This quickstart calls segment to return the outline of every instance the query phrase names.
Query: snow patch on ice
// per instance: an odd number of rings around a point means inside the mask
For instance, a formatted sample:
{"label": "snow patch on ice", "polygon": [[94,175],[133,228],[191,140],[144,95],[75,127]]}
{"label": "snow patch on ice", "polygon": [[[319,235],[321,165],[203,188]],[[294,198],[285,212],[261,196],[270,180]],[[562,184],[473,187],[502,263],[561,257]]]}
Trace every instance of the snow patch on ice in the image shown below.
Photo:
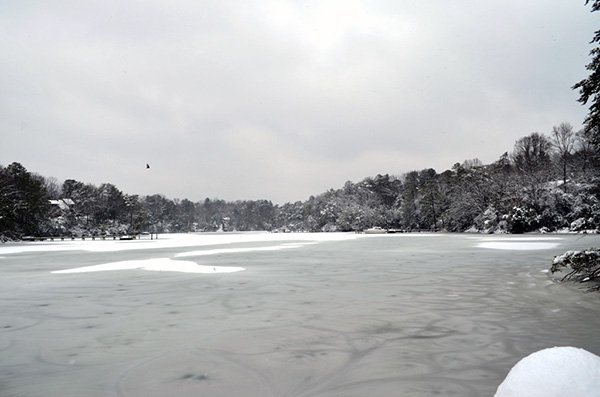
{"label": "snow patch on ice", "polygon": [[254,252],[267,251],[277,251],[287,249],[295,248],[299,248],[310,243],[288,243],[275,246],[252,247],[232,248],[213,249],[207,250],[202,250],[179,253],[174,256],[177,257],[182,257],[203,256],[223,254],[236,253]]}
{"label": "snow patch on ice", "polygon": [[556,243],[542,242],[525,242],[517,241],[513,242],[507,241],[489,241],[487,242],[482,242],[477,244],[477,247],[482,248],[488,249],[507,250],[538,250],[551,249],[556,247],[560,244]]}
{"label": "snow patch on ice", "polygon": [[314,243],[352,240],[365,237],[363,235],[352,233],[286,233],[249,232],[241,233],[204,234],[200,233],[186,234],[165,234],[154,240],[144,239],[128,241],[110,240],[75,240],[56,242],[45,242],[25,243],[7,246],[0,246],[0,254],[11,254],[31,252],[68,251],[110,252],[153,249],[203,246],[261,242],[290,243]]}
{"label": "snow patch on ice", "polygon": [[506,236],[502,237],[470,237],[478,241],[558,241],[565,239],[562,237],[553,237],[539,236],[517,237],[513,237]]}
{"label": "snow patch on ice", "polygon": [[538,351],[522,359],[512,368],[505,379],[499,386],[494,397],[557,397],[561,396],[578,397],[597,397],[600,389],[600,357],[583,349],[572,347],[555,347]]}
{"label": "snow patch on ice", "polygon": [[173,260],[169,258],[153,258],[153,259],[112,262],[103,264],[55,271],[50,273],[58,274],[81,273],[106,271],[127,270],[133,270],[138,269],[152,271],[166,271],[190,273],[229,273],[242,271],[246,268],[238,267],[208,266],[199,265],[194,262],[189,261]]}
{"label": "snow patch on ice", "polygon": [[[331,234],[316,234],[310,233],[281,235],[266,233],[242,233],[238,234],[175,234],[167,235],[158,240],[108,241],[79,241],[48,245],[23,245],[11,247],[7,250],[11,253],[38,251],[66,251],[81,250],[99,252],[162,248],[173,248],[196,247],[243,243],[269,242],[277,244],[257,247],[218,248],[177,253],[175,257],[186,257],[236,253],[264,251],[272,251],[297,248],[326,241],[338,241],[354,239],[356,235],[339,233]],[[51,273],[60,274],[141,269],[151,271],[170,271],[190,273],[229,273],[246,270],[240,267],[203,266],[191,261],[175,260],[168,258],[149,259],[114,262],[97,265],[55,271]]]}

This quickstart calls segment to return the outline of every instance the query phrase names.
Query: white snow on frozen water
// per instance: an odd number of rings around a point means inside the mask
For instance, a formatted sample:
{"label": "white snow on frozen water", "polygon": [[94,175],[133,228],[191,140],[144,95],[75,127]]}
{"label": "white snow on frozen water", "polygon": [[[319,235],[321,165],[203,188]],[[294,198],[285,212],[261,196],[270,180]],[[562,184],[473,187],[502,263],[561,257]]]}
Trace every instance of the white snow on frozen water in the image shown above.
{"label": "white snow on frozen water", "polygon": [[181,253],[176,254],[175,257],[183,257],[202,256],[223,254],[234,253],[257,252],[266,251],[277,251],[285,249],[300,248],[307,245],[316,243],[294,243],[284,244],[273,246],[253,247],[231,248],[216,249],[204,250],[193,251]]}
{"label": "white snow on frozen water", "polygon": [[90,239],[47,242],[21,243],[17,245],[0,246],[0,255],[33,252],[66,251],[110,252],[170,248],[189,247],[260,242],[273,242],[277,243],[292,242],[297,243],[337,241],[352,240],[364,237],[364,235],[353,233],[279,233],[257,232],[205,234],[200,233],[180,234],[169,234],[159,235],[159,239],[151,240],[147,238],[129,241]]}
{"label": "white snow on frozen water", "polygon": [[[270,243],[271,245],[252,247],[217,248],[177,253],[175,257],[187,257],[237,253],[268,251],[276,251],[286,249],[300,248],[325,241],[337,241],[355,239],[356,235],[352,234],[332,233],[273,234],[269,233],[244,233],[240,234],[172,234],[158,240],[110,241],[81,241],[60,243],[56,244],[6,247],[9,253],[40,251],[65,250],[69,251],[78,250],[101,252],[161,248],[172,248],[197,247],[241,243]],[[246,270],[241,267],[203,266],[191,261],[175,260],[168,258],[153,258],[155,259],[134,260],[114,262],[97,265],[54,271],[52,273],[59,274],[141,269],[151,271],[170,271],[190,273],[230,273]]]}
{"label": "white snow on frozen water", "polygon": [[600,357],[583,349],[572,347],[555,347],[538,351],[524,358],[513,367],[496,391],[495,397],[560,397],[564,396],[575,397],[597,397],[600,392]]}
{"label": "white snow on frozen water", "polygon": [[499,237],[484,236],[486,237],[469,237],[473,239],[480,241],[560,241],[565,239],[562,237],[535,236],[519,237],[505,236]]}
{"label": "white snow on frozen water", "polygon": [[246,268],[238,267],[208,266],[199,265],[190,261],[173,260],[169,258],[153,258],[153,259],[122,261],[62,270],[51,272],[57,274],[81,273],[107,271],[126,270],[132,270],[139,269],[151,271],[166,271],[190,273],[229,273],[242,271]]}
{"label": "white snow on frozen water", "polygon": [[477,247],[481,248],[503,250],[538,250],[551,249],[557,247],[560,243],[543,242],[531,241],[533,242],[517,241],[489,241],[485,242],[481,242],[477,244]]}
{"label": "white snow on frozen water", "polygon": [[502,250],[542,250],[556,248],[564,238],[560,237],[540,236],[532,236],[520,237],[504,236],[498,237],[485,236],[481,237],[471,237],[470,239],[479,242],[475,245],[479,248]]}

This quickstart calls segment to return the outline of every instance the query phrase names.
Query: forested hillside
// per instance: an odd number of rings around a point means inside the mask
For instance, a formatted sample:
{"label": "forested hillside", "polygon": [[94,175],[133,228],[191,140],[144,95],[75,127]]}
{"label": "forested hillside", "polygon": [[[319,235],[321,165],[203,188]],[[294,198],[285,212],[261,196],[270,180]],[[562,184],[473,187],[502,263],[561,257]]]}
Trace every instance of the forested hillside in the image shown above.
{"label": "forested hillside", "polygon": [[227,202],[223,200],[208,198],[200,202],[167,198],[160,194],[141,196],[125,193],[109,182],[99,186],[70,179],[63,182],[29,172],[23,165],[16,163],[0,167],[0,237],[5,240],[27,236],[71,236],[158,232],[277,230],[288,231],[359,231],[373,226],[414,231],[419,230],[501,232],[518,233],[540,230],[544,231],[569,230],[573,231],[596,230],[600,227],[600,163],[591,134],[583,131],[575,133],[570,125],[562,123],[548,135],[534,133],[518,140],[511,151],[503,154],[493,163],[484,165],[477,159],[454,164],[449,170],[439,173],[432,169],[413,171],[397,176],[387,174],[370,177],[356,183],[348,181],[340,189],[332,189],[303,201],[276,205],[267,200]]}

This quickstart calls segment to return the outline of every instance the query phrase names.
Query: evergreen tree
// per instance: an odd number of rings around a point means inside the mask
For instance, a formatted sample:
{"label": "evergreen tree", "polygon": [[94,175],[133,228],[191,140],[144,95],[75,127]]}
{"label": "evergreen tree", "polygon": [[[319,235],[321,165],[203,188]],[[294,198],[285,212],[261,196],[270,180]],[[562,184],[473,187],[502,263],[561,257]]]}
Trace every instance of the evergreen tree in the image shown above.
{"label": "evergreen tree", "polygon": [[[578,89],[580,94],[578,101],[584,104],[590,104],[589,108],[589,112],[585,120],[586,128],[593,132],[594,142],[597,152],[600,151],[600,30],[597,30],[591,42],[597,46],[590,51],[591,62],[586,65],[586,69],[590,71],[590,75],[573,86],[573,89]],[[600,10],[600,0],[586,0],[586,4],[591,2],[592,6],[592,12]]]}
{"label": "evergreen tree", "polygon": [[47,193],[44,184],[43,178],[31,174],[19,163],[15,162],[4,168],[0,168],[0,235],[14,236],[33,235],[43,233],[43,224],[46,219],[50,209]]}

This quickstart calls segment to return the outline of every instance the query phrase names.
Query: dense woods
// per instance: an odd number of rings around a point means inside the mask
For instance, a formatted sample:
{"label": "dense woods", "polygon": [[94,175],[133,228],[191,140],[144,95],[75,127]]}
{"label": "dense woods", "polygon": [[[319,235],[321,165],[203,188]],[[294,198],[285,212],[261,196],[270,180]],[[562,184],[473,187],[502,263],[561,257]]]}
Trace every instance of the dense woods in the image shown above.
{"label": "dense woods", "polygon": [[207,198],[199,203],[185,199],[170,199],[159,194],[141,196],[125,193],[109,182],[98,186],[70,179],[60,182],[53,178],[34,174],[18,163],[0,167],[0,235],[4,240],[28,236],[65,236],[130,234],[144,232],[238,231],[259,230],[300,231],[359,231],[373,226],[411,231],[420,230],[498,232],[519,233],[538,230],[547,231],[568,230],[573,231],[596,230],[600,227],[600,163],[593,135],[587,130],[576,133],[569,124],[563,123],[553,129],[550,135],[534,133],[517,140],[511,152],[505,152],[492,164],[483,164],[476,159],[454,164],[449,170],[439,173],[432,169],[412,171],[402,175],[379,175],[356,182],[346,182],[341,188],[332,189],[303,201],[276,205],[267,200],[227,202],[223,200]]}

